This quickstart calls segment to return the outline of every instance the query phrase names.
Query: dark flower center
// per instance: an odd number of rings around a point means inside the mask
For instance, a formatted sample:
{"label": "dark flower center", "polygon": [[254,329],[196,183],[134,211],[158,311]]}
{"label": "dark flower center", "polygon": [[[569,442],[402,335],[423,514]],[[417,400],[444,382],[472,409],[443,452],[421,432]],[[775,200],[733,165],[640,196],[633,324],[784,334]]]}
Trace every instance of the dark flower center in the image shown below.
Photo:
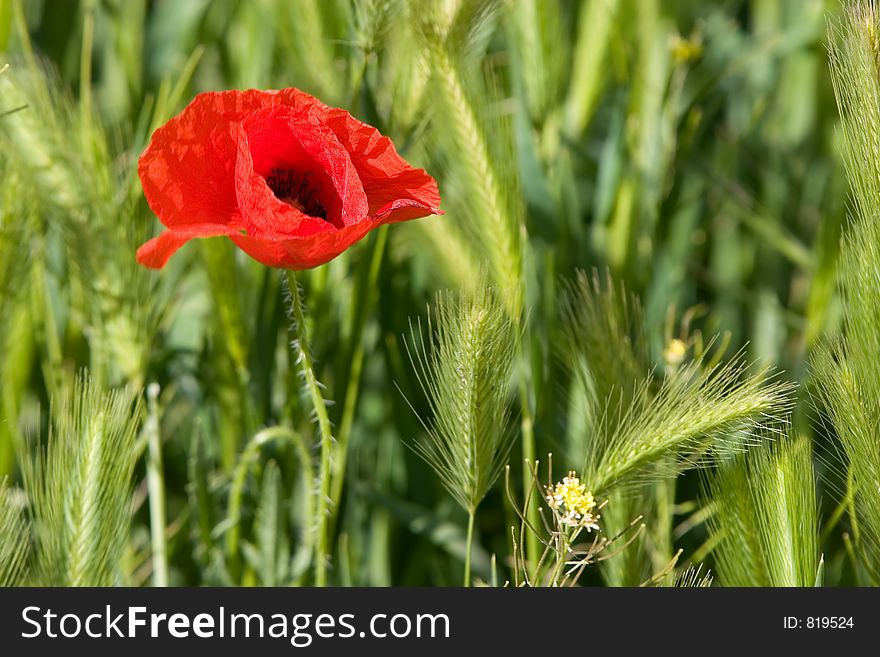
{"label": "dark flower center", "polygon": [[321,186],[310,171],[302,172],[291,169],[272,168],[265,179],[276,198],[298,209],[308,215],[320,218],[327,221],[327,211],[319,199]]}

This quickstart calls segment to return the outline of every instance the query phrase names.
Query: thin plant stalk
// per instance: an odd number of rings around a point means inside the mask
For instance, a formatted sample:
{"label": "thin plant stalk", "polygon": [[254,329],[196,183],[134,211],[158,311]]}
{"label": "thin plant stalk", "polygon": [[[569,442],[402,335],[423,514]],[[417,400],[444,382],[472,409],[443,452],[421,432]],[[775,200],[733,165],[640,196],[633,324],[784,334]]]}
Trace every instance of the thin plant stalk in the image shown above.
{"label": "thin plant stalk", "polygon": [[152,542],[153,585],[157,587],[165,587],[169,586],[166,535],[165,487],[161,441],[159,428],[158,397],[160,390],[158,384],[154,383],[147,388],[148,408],[148,422],[146,429],[148,450],[147,469],[147,481],[150,515],[151,536]]}
{"label": "thin plant stalk", "polygon": [[[535,438],[529,400],[528,384],[524,375],[519,377],[519,388],[521,404],[521,421],[522,455],[525,463],[534,463],[536,458]],[[530,531],[525,538],[525,555],[530,567],[535,567],[542,551],[538,535]],[[537,527],[540,523],[540,514],[538,500],[536,497],[529,500],[525,508],[525,515],[531,525]],[[533,476],[527,467],[523,470],[523,482],[524,490],[528,490],[532,485]],[[527,359],[523,358],[521,362],[528,363]]]}
{"label": "thin plant stalk", "polygon": [[[249,473],[257,461],[260,449],[267,444],[272,442],[292,444],[298,457],[304,480],[308,482],[313,478],[313,471],[311,457],[307,446],[298,433],[284,426],[276,426],[261,430],[250,441],[245,448],[237,464],[231,480],[226,524],[229,528],[226,536],[228,557],[234,568],[238,569],[240,557],[241,513],[244,497],[245,487]],[[308,528],[313,527],[311,505],[304,504],[304,526]],[[310,550],[315,539],[308,531],[304,535],[305,548]]]}
{"label": "thin plant stalk", "polygon": [[308,346],[308,340],[303,303],[294,272],[290,270],[284,270],[290,297],[291,318],[293,322],[292,330],[295,336],[293,347],[297,354],[297,362],[301,369],[309,398],[316,416],[320,438],[319,488],[316,501],[316,549],[314,574],[316,586],[325,586],[327,582],[328,530],[330,523],[330,482],[332,467],[333,437],[325,400],[321,392],[321,386],[314,371],[313,362]]}
{"label": "thin plant stalk", "polygon": [[570,542],[568,538],[567,532],[563,531],[554,537],[555,549],[555,561],[552,572],[548,581],[552,585],[556,585],[562,577],[570,547]]}
{"label": "thin plant stalk", "polygon": [[475,509],[468,510],[468,519],[466,545],[464,575],[464,587],[471,587],[471,564],[473,537],[475,518]]}
{"label": "thin plant stalk", "polygon": [[80,100],[82,111],[83,120],[91,120],[91,104],[92,64],[94,37],[94,9],[86,9],[83,23],[83,32],[80,62]]}
{"label": "thin plant stalk", "polygon": [[370,307],[374,303],[378,277],[387,239],[387,229],[382,228],[378,232],[373,248],[372,257],[366,283],[364,305],[356,321],[356,325],[353,337],[355,347],[352,357],[342,417],[337,437],[335,457],[332,464],[331,499],[331,514],[335,520],[335,512],[338,507],[342,492],[346,467],[348,444],[358,399],[365,352],[364,337],[364,328]]}

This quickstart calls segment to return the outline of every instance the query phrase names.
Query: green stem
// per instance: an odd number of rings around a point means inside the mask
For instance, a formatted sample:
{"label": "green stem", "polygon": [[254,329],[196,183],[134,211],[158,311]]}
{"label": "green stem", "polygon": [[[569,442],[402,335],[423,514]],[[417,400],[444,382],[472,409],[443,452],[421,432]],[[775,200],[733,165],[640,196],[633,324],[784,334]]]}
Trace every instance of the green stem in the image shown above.
{"label": "green stem", "polygon": [[235,364],[236,376],[236,381],[239,391],[239,398],[241,401],[241,409],[242,421],[246,435],[252,435],[257,431],[258,425],[256,418],[256,412],[250,390],[250,373],[246,366]]}
{"label": "green stem", "polygon": [[848,514],[851,525],[852,534],[856,545],[860,545],[860,530],[855,507],[855,502],[856,486],[851,468],[850,468],[847,473],[847,479],[846,498],[848,505]]}
{"label": "green stem", "polygon": [[[249,471],[256,462],[263,446],[274,441],[287,443],[293,446],[300,462],[303,480],[308,487],[313,477],[311,456],[307,447],[298,433],[284,426],[276,426],[262,430],[254,436],[244,449],[234,471],[231,483],[225,523],[227,527],[226,540],[229,569],[234,576],[238,576],[240,557],[240,521],[245,487]],[[308,504],[304,504],[304,526],[312,526],[311,508]],[[311,549],[312,536],[306,532],[303,547],[307,552]]]}
{"label": "green stem", "polygon": [[359,60],[355,66],[350,75],[348,95],[348,101],[345,107],[352,108],[352,113],[362,108],[356,107],[355,103],[359,98],[362,85],[367,66],[367,54],[361,50]]}
{"label": "green stem", "polygon": [[157,587],[165,587],[169,586],[166,535],[165,491],[161,442],[159,428],[158,397],[160,390],[158,384],[154,383],[147,387],[148,413],[147,441],[148,445],[147,478],[152,546],[153,585]]}
{"label": "green stem", "polygon": [[366,286],[360,292],[358,298],[362,300],[361,310],[355,320],[355,325],[352,335],[355,342],[355,349],[352,355],[343,411],[337,438],[335,457],[332,464],[331,501],[332,505],[331,516],[335,520],[335,511],[338,507],[344,483],[349,439],[358,399],[365,352],[364,337],[364,326],[370,309],[374,301],[378,277],[387,239],[387,230],[383,227],[378,233],[374,246],[368,276],[360,279],[366,281]]}
{"label": "green stem", "polygon": [[[536,454],[535,439],[530,404],[527,377],[527,373],[519,377],[519,387],[521,414],[522,451],[523,461],[523,490],[528,491],[534,484],[531,468],[536,460]],[[538,535],[532,531],[527,531],[524,549],[526,559],[530,571],[536,567],[542,551]],[[528,523],[533,527],[540,528],[541,524],[538,495],[526,496],[529,501],[525,513]],[[528,358],[523,357],[522,362],[529,368]]]}
{"label": "green stem", "polygon": [[555,561],[552,574],[548,581],[549,586],[554,587],[559,586],[560,580],[563,574],[570,543],[564,529],[559,536],[555,538],[556,550]]}
{"label": "green stem", "polygon": [[80,106],[82,113],[81,119],[87,123],[91,121],[91,92],[92,70],[92,61],[94,38],[94,9],[86,9],[83,24],[83,31],[80,62]]}
{"label": "green stem", "polygon": [[292,328],[295,338],[293,346],[305,381],[307,391],[317,419],[320,437],[319,489],[316,501],[316,548],[314,573],[316,586],[325,586],[327,582],[328,548],[328,530],[331,512],[329,507],[333,443],[333,438],[325,401],[321,392],[321,387],[317,379],[308,345],[308,340],[303,303],[293,270],[284,270],[289,293]]}
{"label": "green stem", "polygon": [[[42,370],[49,398],[57,398],[60,393],[62,385],[61,379],[63,371],[63,351],[59,337],[58,328],[48,275],[41,261],[33,266],[35,293],[33,297],[36,302],[42,302],[42,307],[34,307],[34,314],[42,319],[38,326],[38,330],[45,346],[41,360]],[[93,375],[98,375],[96,368],[92,368]],[[39,252],[45,253],[44,245]]]}
{"label": "green stem", "polygon": [[38,71],[38,64],[35,55],[30,37],[30,32],[24,12],[22,0],[16,0],[12,3],[14,20],[21,50],[25,54],[25,59],[31,71]]}
{"label": "green stem", "polygon": [[465,564],[464,575],[464,587],[471,587],[471,557],[472,549],[475,514],[475,510],[469,510],[468,515],[468,520],[466,544]]}

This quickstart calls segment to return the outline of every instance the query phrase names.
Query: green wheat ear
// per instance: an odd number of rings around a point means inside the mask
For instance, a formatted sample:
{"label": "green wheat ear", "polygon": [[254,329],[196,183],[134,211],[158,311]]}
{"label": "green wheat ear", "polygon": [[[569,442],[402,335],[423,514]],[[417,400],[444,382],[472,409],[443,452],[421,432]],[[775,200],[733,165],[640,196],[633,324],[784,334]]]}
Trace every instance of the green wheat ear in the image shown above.
{"label": "green wheat ear", "polygon": [[132,475],[137,458],[135,443],[141,405],[132,389],[104,391],[84,373],[77,377],[73,385],[64,389],[64,397],[52,403],[50,432],[47,442],[33,454],[23,454],[21,460],[24,483],[30,502],[36,541],[35,575],[39,584],[63,586],[107,586],[119,583],[122,554],[127,543],[131,508]]}
{"label": "green wheat ear", "polygon": [[702,564],[698,566],[689,565],[684,571],[677,575],[674,579],[673,585],[678,588],[708,588],[712,586],[714,578],[710,571],[703,571]]}
{"label": "green wheat ear", "polygon": [[593,426],[601,421],[598,413],[613,421],[622,417],[622,410],[633,402],[633,395],[638,394],[640,385],[651,367],[645,332],[645,324],[639,298],[629,294],[623,286],[614,282],[607,272],[603,277],[595,270],[590,274],[579,270],[574,280],[567,283],[562,305],[562,324],[561,357],[565,365],[573,371],[574,379],[588,398],[586,405],[588,411],[587,424]]}
{"label": "green wheat ear", "polygon": [[0,482],[0,587],[20,586],[24,583],[26,572],[26,563],[29,535],[29,529],[23,511],[23,505],[16,495],[17,491],[9,486],[7,480],[3,479]]}
{"label": "green wheat ear", "polygon": [[787,396],[791,386],[784,382],[768,382],[768,371],[751,372],[740,353],[722,364],[704,350],[670,368],[659,382],[649,363],[638,302],[609,281],[604,286],[597,274],[591,279],[581,273],[566,297],[563,354],[588,395],[584,405],[588,418],[579,451],[585,455],[584,479],[596,493],[675,475],[685,469],[711,463],[720,454],[740,451],[755,443],[754,436],[762,427],[779,427],[786,419],[791,402]]}
{"label": "green wheat ear", "polygon": [[[880,410],[880,303],[880,229],[876,215],[880,207],[880,126],[877,113],[880,97],[880,15],[874,2],[853,2],[846,5],[843,20],[829,24],[829,46],[832,80],[841,117],[841,149],[852,193],[851,225],[841,244],[839,282],[843,299],[843,337],[822,343],[814,354],[811,362],[818,389],[818,397],[839,440],[847,467],[847,497],[856,503],[848,502],[858,520],[853,532],[858,553],[863,554],[876,579],[880,570],[880,498],[876,492],[880,475],[880,453],[878,449]],[[865,551],[860,544],[861,536],[865,537]]]}
{"label": "green wheat ear", "polygon": [[[420,328],[412,330],[407,349],[432,413],[431,423],[425,423],[427,439],[415,445],[415,449],[433,468],[447,490],[462,507],[472,514],[497,479],[507,461],[514,435],[511,431],[508,392],[517,334],[506,313],[508,298],[483,282],[472,292],[442,292],[437,294],[433,322],[429,314],[427,340]],[[432,344],[429,354],[426,344],[430,339]]]}
{"label": "green wheat ear", "polygon": [[725,586],[813,586],[817,580],[820,563],[817,505],[811,446],[806,436],[788,437],[753,448],[722,468],[710,480],[707,487],[717,510],[708,521],[716,543],[714,554],[719,582]]}
{"label": "green wheat ear", "polygon": [[[421,40],[432,69],[430,104],[434,129],[428,133],[427,148],[437,157],[445,178],[444,205],[449,211],[449,220],[435,226],[429,231],[445,244],[459,242],[466,248],[471,261],[486,260],[491,281],[503,290],[521,290],[524,253],[524,210],[519,177],[515,168],[516,156],[510,115],[504,109],[496,73],[475,66],[474,61],[486,48],[504,4],[498,0],[481,3],[464,3],[451,19],[444,3],[428,2],[415,20],[415,29]],[[523,295],[504,294],[510,316],[518,320],[523,307]],[[443,260],[469,260],[457,252],[440,253]],[[458,278],[462,285],[468,285],[468,279]]]}

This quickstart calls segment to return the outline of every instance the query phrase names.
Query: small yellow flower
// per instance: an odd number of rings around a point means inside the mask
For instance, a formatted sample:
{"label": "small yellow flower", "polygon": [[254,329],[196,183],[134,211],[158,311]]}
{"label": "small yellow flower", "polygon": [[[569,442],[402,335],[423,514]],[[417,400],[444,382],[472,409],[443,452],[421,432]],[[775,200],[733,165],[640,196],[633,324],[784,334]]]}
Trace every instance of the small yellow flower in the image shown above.
{"label": "small yellow flower", "polygon": [[684,63],[699,60],[703,53],[703,47],[700,39],[697,35],[690,38],[685,38],[678,34],[670,36],[669,45],[672,56],[675,61],[679,63]]}
{"label": "small yellow flower", "polygon": [[593,529],[599,530],[597,522],[600,516],[592,513],[597,505],[592,492],[586,490],[586,485],[581,482],[574,471],[570,471],[561,482],[546,487],[546,500],[551,509],[555,511],[561,523],[567,526],[585,528],[589,531]]}
{"label": "small yellow flower", "polygon": [[685,342],[679,339],[671,339],[663,351],[663,356],[665,363],[669,366],[674,368],[681,364],[687,352],[687,346]]}

